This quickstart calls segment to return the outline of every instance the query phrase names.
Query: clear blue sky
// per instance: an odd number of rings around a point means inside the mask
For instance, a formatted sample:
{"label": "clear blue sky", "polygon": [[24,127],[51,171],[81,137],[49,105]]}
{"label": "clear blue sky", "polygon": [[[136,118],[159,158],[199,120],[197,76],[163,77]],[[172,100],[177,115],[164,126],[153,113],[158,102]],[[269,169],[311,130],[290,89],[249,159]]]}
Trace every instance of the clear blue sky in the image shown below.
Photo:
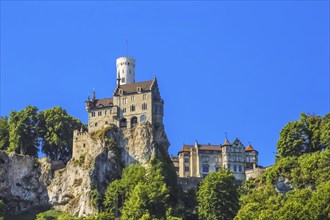
{"label": "clear blue sky", "polygon": [[323,115],[329,112],[329,1],[262,1],[168,2],[44,1],[1,1],[1,80],[0,115],[8,115],[13,110],[20,110],[29,105],[35,105],[41,110],[62,106],[72,115],[86,123],[88,118],[83,106],[88,94],[95,88],[97,98],[111,97],[115,84],[115,59],[120,56],[127,55],[125,43],[128,39],[128,54],[136,58],[136,81],[151,80],[156,73],[161,93],[165,103],[164,125],[171,145],[169,150],[171,154],[176,154],[183,144],[192,144],[197,139],[200,143],[222,144],[227,131],[230,142],[237,137],[246,145],[250,142],[259,152],[259,161],[261,165],[269,165],[273,163],[280,130],[290,121],[298,119],[301,112]]}

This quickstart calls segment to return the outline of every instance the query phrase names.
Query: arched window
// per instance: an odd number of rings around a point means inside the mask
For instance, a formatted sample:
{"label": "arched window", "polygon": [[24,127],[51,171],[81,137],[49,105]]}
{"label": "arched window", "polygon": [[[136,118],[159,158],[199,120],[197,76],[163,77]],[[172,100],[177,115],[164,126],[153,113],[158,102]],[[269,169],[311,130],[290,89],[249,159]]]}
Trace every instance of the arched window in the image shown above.
{"label": "arched window", "polygon": [[146,115],[141,115],[140,118],[140,122],[145,122],[146,120]]}
{"label": "arched window", "polygon": [[120,127],[127,127],[127,122],[126,118],[122,118],[120,121]]}
{"label": "arched window", "polygon": [[135,126],[137,123],[137,117],[132,117],[131,120],[131,128],[135,127]]}
{"label": "arched window", "polygon": [[135,111],[135,105],[133,103],[130,107],[130,111],[132,112]]}

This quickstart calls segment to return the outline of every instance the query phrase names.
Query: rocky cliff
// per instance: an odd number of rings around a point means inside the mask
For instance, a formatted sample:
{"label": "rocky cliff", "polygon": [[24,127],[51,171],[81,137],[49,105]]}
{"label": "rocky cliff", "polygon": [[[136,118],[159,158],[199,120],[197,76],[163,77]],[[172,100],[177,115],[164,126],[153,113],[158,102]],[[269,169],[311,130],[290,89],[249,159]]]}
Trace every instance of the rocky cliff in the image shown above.
{"label": "rocky cliff", "polygon": [[106,127],[97,132],[91,134],[86,138],[89,148],[77,157],[71,159],[64,168],[60,169],[56,168],[46,159],[39,161],[32,157],[24,156],[0,154],[0,199],[5,200],[6,208],[18,212],[34,207],[44,205],[50,204],[56,209],[69,212],[74,215],[83,216],[89,215],[98,211],[97,196],[104,193],[109,183],[120,176],[122,168],[130,163],[137,162],[141,164],[147,164],[153,157],[168,157],[168,148],[169,144],[163,126],[154,128],[149,122],[137,124],[136,128],[122,130],[114,126]]}
{"label": "rocky cliff", "polygon": [[45,206],[49,205],[49,201],[46,187],[52,177],[52,166],[50,162],[46,160],[39,160],[30,156],[23,156],[15,154],[7,154],[3,152],[0,152],[0,198],[4,201],[5,205],[4,210],[8,213],[19,213],[35,207]]}

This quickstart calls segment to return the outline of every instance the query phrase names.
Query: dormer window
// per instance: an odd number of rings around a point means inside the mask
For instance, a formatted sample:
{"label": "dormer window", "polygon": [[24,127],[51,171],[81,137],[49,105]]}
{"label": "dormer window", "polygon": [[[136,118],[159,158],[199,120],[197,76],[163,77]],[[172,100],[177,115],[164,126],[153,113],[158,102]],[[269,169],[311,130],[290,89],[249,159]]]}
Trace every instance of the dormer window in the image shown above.
{"label": "dormer window", "polygon": [[142,91],[141,86],[138,86],[137,88],[137,92],[140,93],[141,93],[141,89]]}
{"label": "dormer window", "polygon": [[122,95],[123,95],[123,89],[121,87],[119,90],[119,94]]}

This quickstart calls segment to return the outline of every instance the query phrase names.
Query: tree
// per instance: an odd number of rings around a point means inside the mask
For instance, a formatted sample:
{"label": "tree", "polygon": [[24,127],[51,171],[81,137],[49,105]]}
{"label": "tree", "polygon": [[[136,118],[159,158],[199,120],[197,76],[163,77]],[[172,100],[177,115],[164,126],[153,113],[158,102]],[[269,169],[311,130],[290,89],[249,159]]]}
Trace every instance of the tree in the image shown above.
{"label": "tree", "polygon": [[197,194],[197,199],[199,204],[198,211],[199,217],[202,219],[208,219],[212,220],[221,219],[233,219],[238,211],[239,207],[238,193],[235,185],[234,184],[235,179],[232,173],[228,169],[222,168],[217,172],[213,172],[206,176],[204,180],[201,184]]}
{"label": "tree", "polygon": [[105,198],[103,204],[105,211],[109,213],[113,216],[116,217],[120,215],[120,211],[125,201],[131,194],[134,188],[139,182],[143,182],[145,178],[146,172],[145,168],[138,164],[133,164],[123,170],[122,178],[118,180],[114,180],[114,181],[110,183],[105,194]]}
{"label": "tree", "polygon": [[310,153],[318,151],[326,148],[330,146],[330,118],[329,114],[324,117],[319,116],[315,115],[309,115],[302,113],[299,120],[290,122],[284,127],[280,133],[280,138],[277,144],[277,152],[279,157],[295,156],[299,156],[305,153]]}
{"label": "tree", "polygon": [[0,150],[6,150],[9,146],[9,124],[8,117],[0,117]]}
{"label": "tree", "polygon": [[79,120],[67,114],[65,110],[60,107],[54,107],[54,108],[40,112],[40,123],[39,130],[40,136],[42,143],[42,152],[46,154],[52,160],[61,160],[66,162],[70,159],[72,155],[73,135],[73,131],[81,128],[83,125]]}
{"label": "tree", "polygon": [[167,209],[167,201],[169,197],[169,191],[164,180],[163,172],[161,168],[162,166],[161,162],[157,161],[159,162],[154,162],[148,166],[147,173],[145,177],[144,181],[139,182],[134,188],[131,195],[125,202],[122,212],[122,219],[138,219],[143,218],[147,219],[146,216],[151,216],[150,220],[151,219],[158,219],[165,218]]}
{"label": "tree", "polygon": [[[274,166],[269,169],[258,178],[254,180],[245,182],[241,188],[241,208],[235,218],[236,220],[243,219],[307,219],[329,219],[330,207],[330,149],[325,149],[324,151],[320,151],[309,154],[304,154],[298,157],[284,157],[279,159]],[[285,177],[293,188],[284,195],[276,191],[274,184],[278,181],[279,177]]]}
{"label": "tree", "polygon": [[39,143],[38,136],[38,126],[39,122],[38,115],[38,111],[37,107],[33,106],[28,106],[23,110],[18,112],[14,111],[10,112],[9,131],[9,136],[10,136],[9,140],[10,144],[7,150],[9,152],[14,152],[19,153],[25,155],[37,156]]}

